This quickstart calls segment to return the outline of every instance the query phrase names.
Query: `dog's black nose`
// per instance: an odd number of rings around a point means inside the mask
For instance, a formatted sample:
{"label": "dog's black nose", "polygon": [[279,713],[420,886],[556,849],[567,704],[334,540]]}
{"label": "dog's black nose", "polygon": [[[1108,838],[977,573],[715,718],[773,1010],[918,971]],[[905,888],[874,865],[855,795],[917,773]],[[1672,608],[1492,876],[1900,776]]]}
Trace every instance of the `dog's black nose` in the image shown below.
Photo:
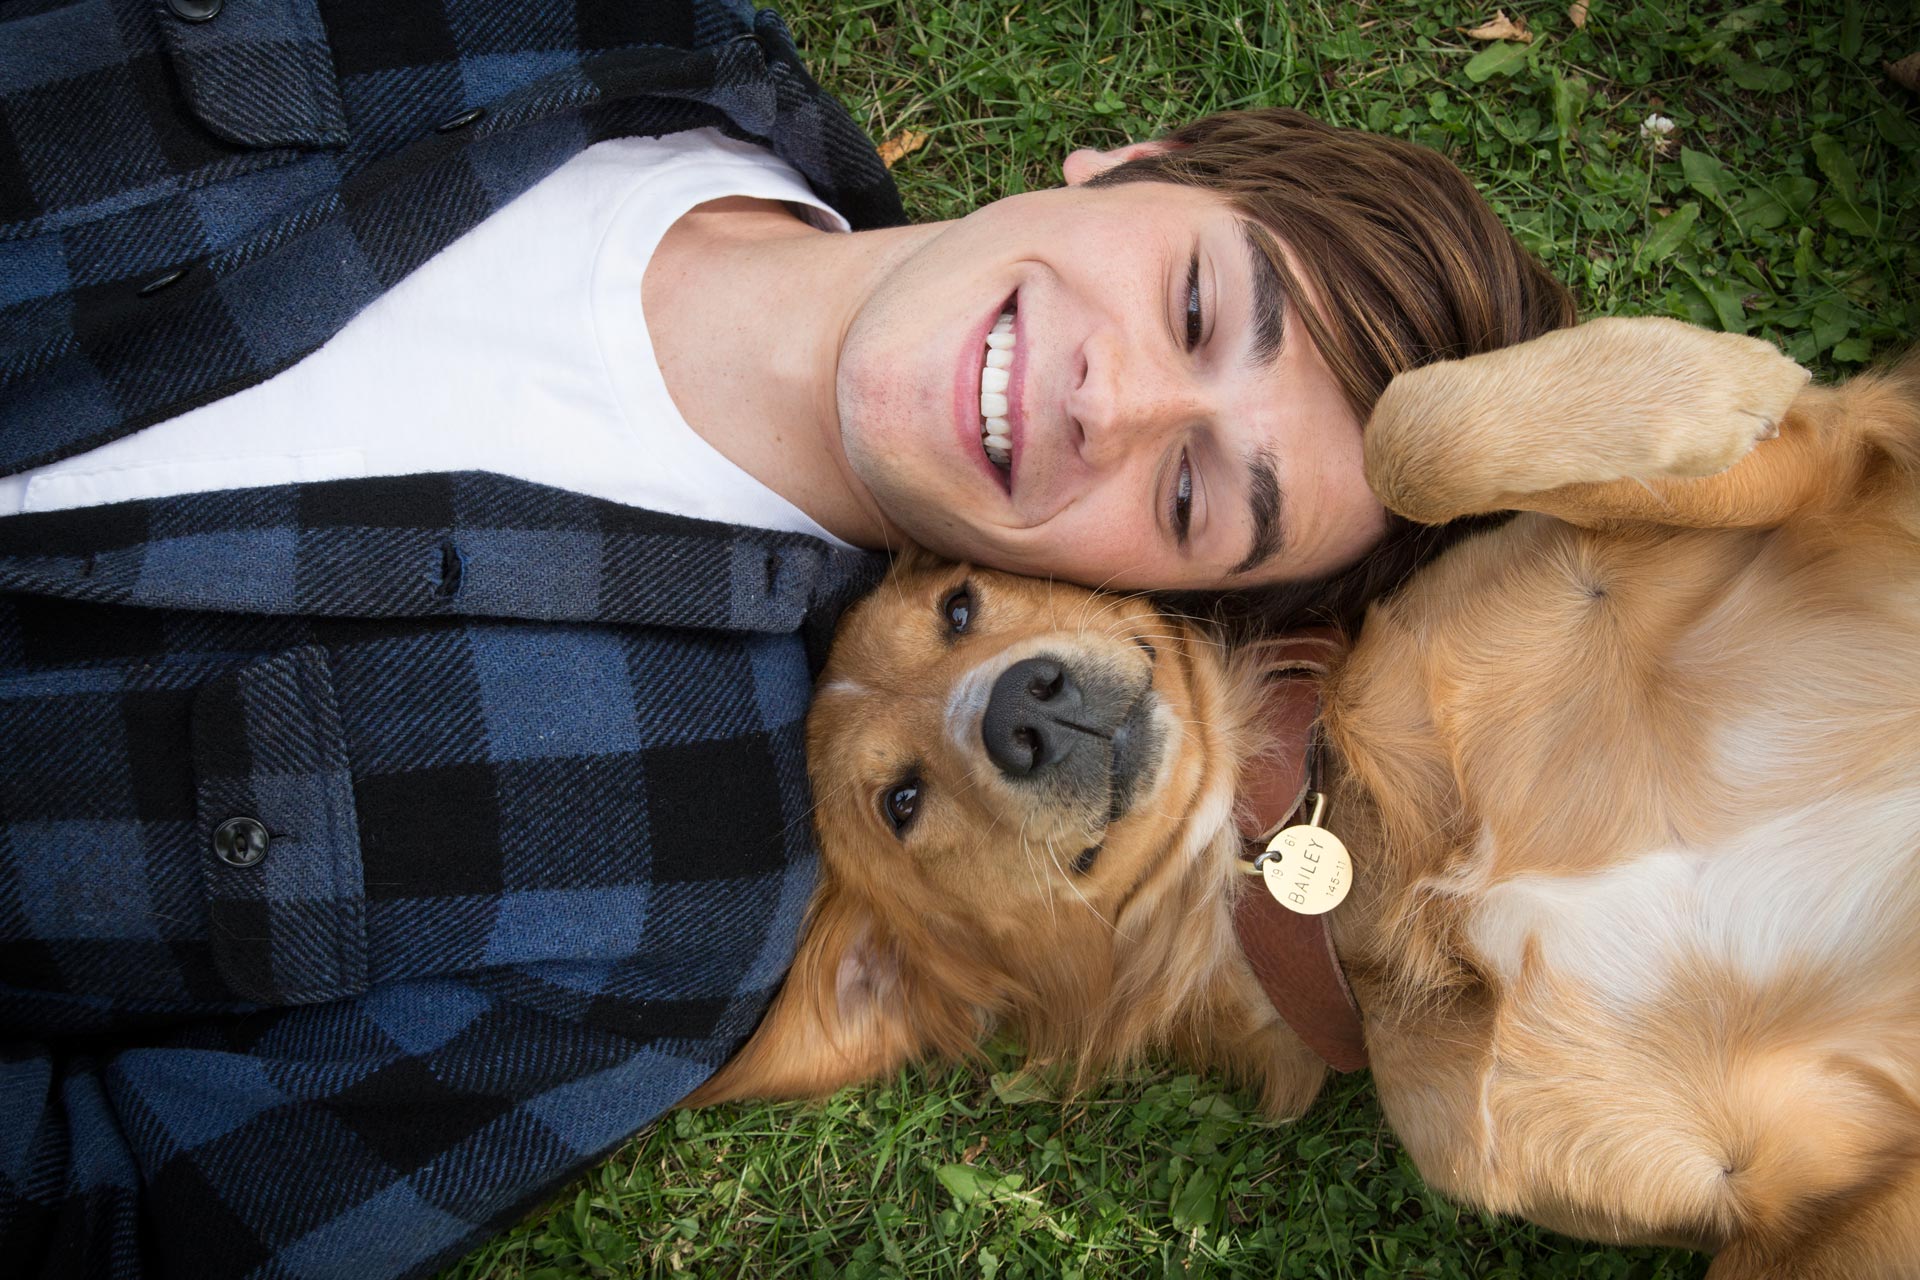
{"label": "dog's black nose", "polygon": [[1082,709],[1082,692],[1065,665],[1053,658],[1037,657],[1014,663],[995,681],[982,722],[982,733],[987,753],[1004,774],[1022,778],[1052,766],[1069,754],[1081,732],[1073,726]]}

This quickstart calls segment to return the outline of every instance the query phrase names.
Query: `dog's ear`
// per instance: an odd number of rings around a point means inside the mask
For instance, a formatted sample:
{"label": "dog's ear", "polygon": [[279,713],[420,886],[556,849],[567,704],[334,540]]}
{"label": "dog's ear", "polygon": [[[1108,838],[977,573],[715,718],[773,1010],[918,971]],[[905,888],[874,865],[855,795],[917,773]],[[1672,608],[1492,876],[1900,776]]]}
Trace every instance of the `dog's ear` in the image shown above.
{"label": "dog's ear", "polygon": [[741,1051],[682,1105],[704,1105],[743,1098],[821,1097],[843,1086],[890,1074],[927,1048],[909,1005],[914,996],[901,945],[887,937],[872,909],[840,885],[826,884],[812,904],[796,960],[764,1019]]}
{"label": "dog's ear", "polygon": [[1244,762],[1238,786],[1238,822],[1248,834],[1266,830],[1291,814],[1301,799],[1306,783],[1304,764],[1308,732],[1319,710],[1321,683],[1346,649],[1346,641],[1332,628],[1315,628],[1261,640],[1244,647],[1234,658],[1250,671],[1243,687],[1257,691],[1258,702],[1247,717],[1248,740],[1234,755]]}

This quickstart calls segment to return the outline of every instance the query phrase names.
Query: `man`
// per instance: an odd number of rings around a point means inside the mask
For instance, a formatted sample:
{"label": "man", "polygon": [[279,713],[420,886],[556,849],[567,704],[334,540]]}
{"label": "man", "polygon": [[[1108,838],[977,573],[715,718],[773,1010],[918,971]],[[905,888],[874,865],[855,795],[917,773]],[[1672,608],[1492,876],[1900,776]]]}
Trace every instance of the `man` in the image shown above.
{"label": "man", "polygon": [[1206,121],[1163,142],[1068,158],[1069,188],[1000,202],[956,223],[908,226],[871,145],[805,74],[777,18],[738,4],[80,3],[24,6],[0,24],[0,967],[0,1252],[27,1273],[413,1275],[458,1255],[686,1094],[746,1037],[789,961],[813,875],[799,722],[832,619],[898,542],[1098,583],[1219,589],[1337,578],[1386,528],[1359,475],[1359,422],[1395,368],[1526,337],[1566,318],[1565,298],[1439,158],[1282,114]]}

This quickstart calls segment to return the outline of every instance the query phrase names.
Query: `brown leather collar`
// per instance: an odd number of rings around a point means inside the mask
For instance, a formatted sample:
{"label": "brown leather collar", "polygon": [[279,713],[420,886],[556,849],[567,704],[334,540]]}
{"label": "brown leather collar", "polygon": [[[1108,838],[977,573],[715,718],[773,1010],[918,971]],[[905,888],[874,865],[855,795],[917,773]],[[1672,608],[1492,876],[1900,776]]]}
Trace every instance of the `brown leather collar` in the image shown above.
{"label": "brown leather collar", "polygon": [[[1360,1070],[1368,1064],[1360,1010],[1342,969],[1332,939],[1328,915],[1300,915],[1277,903],[1258,876],[1242,877],[1233,904],[1233,924],[1241,948],[1274,1009],[1307,1046],[1339,1073]],[[1241,831],[1248,861],[1264,850],[1267,840],[1299,812],[1307,792],[1307,744],[1319,711],[1319,682],[1313,673],[1324,669],[1330,639],[1315,635],[1277,642],[1263,659],[1276,676],[1268,684],[1262,712],[1262,748],[1241,785]]]}

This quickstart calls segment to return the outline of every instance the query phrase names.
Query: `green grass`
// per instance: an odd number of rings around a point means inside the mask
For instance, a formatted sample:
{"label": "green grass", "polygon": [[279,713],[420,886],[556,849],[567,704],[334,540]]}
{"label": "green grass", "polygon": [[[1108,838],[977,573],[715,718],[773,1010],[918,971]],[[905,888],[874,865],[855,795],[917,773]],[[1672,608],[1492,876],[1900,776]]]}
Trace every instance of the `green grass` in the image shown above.
{"label": "green grass", "polygon": [[[1920,49],[1920,14],[1903,1],[1729,6],[1594,0],[1586,30],[1575,30],[1561,4],[1511,6],[1537,33],[1531,46],[1489,47],[1459,33],[1492,11],[1453,3],[1190,2],[790,0],[784,10],[814,71],[879,138],[914,129],[929,139],[894,170],[915,217],[954,217],[1000,194],[1053,183],[1066,150],[1152,135],[1196,114],[1245,105],[1295,105],[1335,122],[1396,133],[1445,150],[1474,176],[1515,232],[1576,290],[1589,313],[1662,313],[1770,338],[1826,374],[1844,373],[1920,334],[1920,102],[1885,79],[1882,63]],[[742,1106],[668,1117],[525,1223],[446,1273],[451,1277],[822,1276],[1699,1277],[1705,1262],[1684,1253],[1600,1248],[1458,1209],[1428,1192],[1384,1128],[1365,1080],[1341,1083],[1300,1123],[1273,1126],[1252,1114],[1247,1097],[1175,1073],[1150,1074],[1070,1104],[1039,1096],[1000,1050],[985,1070],[909,1074],[814,1106]],[[1657,111],[1677,124],[1665,148],[1641,137],[1641,122]]]}

